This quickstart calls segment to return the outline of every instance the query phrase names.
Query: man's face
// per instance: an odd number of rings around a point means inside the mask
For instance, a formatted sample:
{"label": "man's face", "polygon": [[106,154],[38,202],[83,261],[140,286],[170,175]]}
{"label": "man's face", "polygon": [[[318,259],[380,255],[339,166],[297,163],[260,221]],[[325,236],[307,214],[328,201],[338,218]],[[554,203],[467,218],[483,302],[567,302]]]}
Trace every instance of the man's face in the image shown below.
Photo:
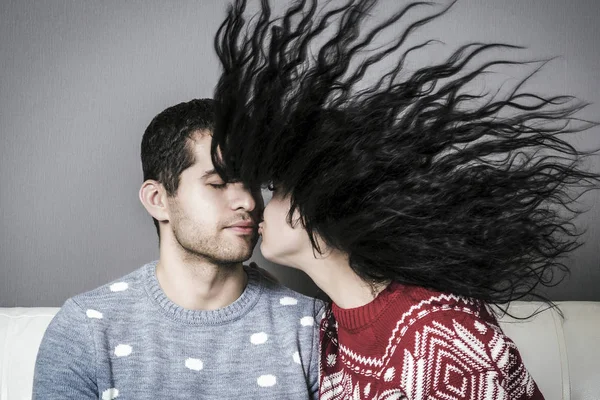
{"label": "man's face", "polygon": [[198,133],[192,136],[189,146],[195,155],[195,164],[183,171],[180,177],[179,186],[175,196],[168,198],[169,224],[179,245],[188,253],[208,259],[216,263],[235,263],[247,260],[251,255],[257,240],[257,226],[263,207],[263,202],[260,189],[252,192],[240,183],[225,184],[214,170],[210,155],[211,135]]}

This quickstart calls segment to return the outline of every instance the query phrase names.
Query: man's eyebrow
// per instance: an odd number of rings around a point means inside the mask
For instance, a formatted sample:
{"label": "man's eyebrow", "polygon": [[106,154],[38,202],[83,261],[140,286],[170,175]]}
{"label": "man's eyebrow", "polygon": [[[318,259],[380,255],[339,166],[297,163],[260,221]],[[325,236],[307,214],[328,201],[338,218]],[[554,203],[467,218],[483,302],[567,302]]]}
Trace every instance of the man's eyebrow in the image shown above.
{"label": "man's eyebrow", "polygon": [[201,178],[204,179],[216,174],[217,174],[216,170],[214,169],[209,170],[205,171]]}

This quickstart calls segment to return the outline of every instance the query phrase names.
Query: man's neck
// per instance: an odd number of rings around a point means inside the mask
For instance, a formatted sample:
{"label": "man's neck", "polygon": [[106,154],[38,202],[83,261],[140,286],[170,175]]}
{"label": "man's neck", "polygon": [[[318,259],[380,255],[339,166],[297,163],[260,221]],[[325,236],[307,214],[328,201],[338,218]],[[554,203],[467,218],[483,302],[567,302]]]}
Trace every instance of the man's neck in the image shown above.
{"label": "man's neck", "polygon": [[170,257],[162,253],[156,268],[156,273],[159,284],[167,297],[176,304],[186,309],[193,310],[214,310],[228,306],[238,299],[245,289],[247,282],[247,276],[241,263],[223,265],[219,265],[203,259],[192,259],[188,258],[184,260],[178,257]]}

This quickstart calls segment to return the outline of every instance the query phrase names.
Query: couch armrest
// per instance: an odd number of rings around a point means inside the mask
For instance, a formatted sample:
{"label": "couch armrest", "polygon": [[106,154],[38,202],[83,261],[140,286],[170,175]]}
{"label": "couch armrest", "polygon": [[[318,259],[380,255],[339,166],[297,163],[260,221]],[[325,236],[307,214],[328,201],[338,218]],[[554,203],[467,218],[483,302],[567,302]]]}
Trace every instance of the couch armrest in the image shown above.
{"label": "couch armrest", "polygon": [[44,333],[54,315],[58,312],[59,308],[0,308],[0,400],[30,399],[32,394],[33,375],[37,353]]}
{"label": "couch armrest", "polygon": [[[555,309],[547,310],[525,321],[521,321],[505,316],[500,321],[502,329],[517,345],[527,368],[547,400],[600,400],[600,326],[600,302],[565,301],[557,303],[564,316],[562,318]],[[526,316],[548,307],[544,303],[518,301],[512,303],[509,312],[517,316]]]}

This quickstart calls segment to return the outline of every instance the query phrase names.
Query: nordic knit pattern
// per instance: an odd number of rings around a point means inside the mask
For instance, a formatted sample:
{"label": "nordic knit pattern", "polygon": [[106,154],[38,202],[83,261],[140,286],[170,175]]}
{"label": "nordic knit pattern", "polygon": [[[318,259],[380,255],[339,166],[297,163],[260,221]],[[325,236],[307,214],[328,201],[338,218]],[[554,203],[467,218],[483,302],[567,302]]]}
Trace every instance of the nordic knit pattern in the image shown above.
{"label": "nordic knit pattern", "polygon": [[343,399],[357,399],[460,400],[544,400],[542,395],[526,369],[515,345],[502,331],[494,317],[482,302],[418,288],[392,283],[372,302],[356,309],[342,309],[333,304],[321,322],[320,400]]}
{"label": "nordic knit pattern", "polygon": [[155,263],[151,263],[117,281],[68,300],[49,325],[39,350],[34,378],[33,399],[45,400],[64,399],[136,399],[299,399],[318,398],[318,328],[315,322],[315,316],[320,304],[266,278],[256,268],[246,268],[248,284],[241,296],[229,306],[215,311],[194,311],[181,308],[169,300],[161,289],[155,274]]}

